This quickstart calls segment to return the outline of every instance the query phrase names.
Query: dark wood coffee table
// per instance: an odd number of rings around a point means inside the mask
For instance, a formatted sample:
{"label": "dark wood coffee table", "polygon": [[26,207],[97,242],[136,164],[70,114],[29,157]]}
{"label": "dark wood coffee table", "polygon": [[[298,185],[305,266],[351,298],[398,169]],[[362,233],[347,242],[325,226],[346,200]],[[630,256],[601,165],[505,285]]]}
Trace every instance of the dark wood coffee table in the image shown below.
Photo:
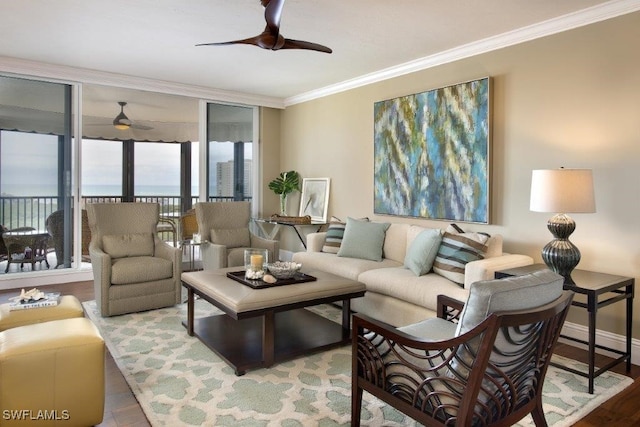
{"label": "dark wood coffee table", "polygon": [[[188,289],[188,309],[187,320],[183,322],[190,336],[195,335],[213,351],[234,368],[236,375],[242,375],[251,369],[266,367],[310,353],[348,344],[350,339],[350,299],[365,295],[365,286],[358,282],[323,272],[304,272],[318,279],[310,282],[258,289],[252,288],[227,277],[227,272],[238,271],[236,267],[225,269],[182,273],[182,284]],[[305,309],[307,307],[342,300],[342,321],[341,325]],[[225,313],[202,318],[194,319],[194,304],[196,294]]]}

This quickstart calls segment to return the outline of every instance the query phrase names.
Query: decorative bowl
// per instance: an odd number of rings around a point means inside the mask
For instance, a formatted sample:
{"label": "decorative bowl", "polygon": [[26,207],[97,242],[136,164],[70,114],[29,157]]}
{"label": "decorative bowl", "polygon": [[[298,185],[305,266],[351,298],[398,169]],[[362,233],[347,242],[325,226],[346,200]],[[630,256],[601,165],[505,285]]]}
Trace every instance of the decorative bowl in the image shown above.
{"label": "decorative bowl", "polygon": [[276,261],[278,262],[271,263],[266,266],[271,275],[278,279],[289,279],[295,276],[295,274],[302,268],[302,264],[294,262],[284,261]]}

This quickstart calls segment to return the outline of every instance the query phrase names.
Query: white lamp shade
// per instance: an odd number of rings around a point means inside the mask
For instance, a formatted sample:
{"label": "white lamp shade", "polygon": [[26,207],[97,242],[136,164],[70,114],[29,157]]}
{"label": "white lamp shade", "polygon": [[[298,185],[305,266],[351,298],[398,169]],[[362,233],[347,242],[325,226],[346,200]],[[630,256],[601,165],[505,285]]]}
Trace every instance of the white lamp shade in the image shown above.
{"label": "white lamp shade", "polygon": [[537,212],[562,213],[595,213],[595,202],[592,171],[588,169],[553,169],[551,170],[532,170],[530,210]]}

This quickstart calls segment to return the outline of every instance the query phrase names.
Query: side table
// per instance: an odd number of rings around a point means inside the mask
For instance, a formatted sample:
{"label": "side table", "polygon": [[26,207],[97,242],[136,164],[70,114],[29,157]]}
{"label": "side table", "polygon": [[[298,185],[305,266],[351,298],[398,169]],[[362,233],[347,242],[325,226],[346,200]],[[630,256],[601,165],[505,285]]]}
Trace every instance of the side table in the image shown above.
{"label": "side table", "polygon": [[180,241],[180,246],[183,250],[183,254],[185,249],[187,249],[189,253],[189,259],[190,271],[196,271],[196,248],[198,248],[198,253],[201,245],[206,242],[197,241],[193,239],[187,239]]}
{"label": "side table", "polygon": [[[593,394],[595,378],[619,363],[626,362],[626,369],[628,373],[631,368],[631,353],[632,333],[633,303],[635,282],[634,278],[581,270],[573,270],[572,275],[575,284],[565,284],[563,288],[586,296],[587,302],[573,300],[572,305],[587,309],[588,315],[588,341],[562,335],[562,338],[583,344],[588,345],[588,372],[584,372],[552,362],[552,365],[589,379],[589,393]],[[596,343],[596,321],[598,309],[626,299],[626,350],[622,351],[601,345]],[[499,271],[494,274],[497,279],[511,276],[527,274],[542,269],[547,269],[547,265],[541,264],[532,265]],[[619,356],[609,363],[596,370],[595,365],[595,348],[602,349]]]}

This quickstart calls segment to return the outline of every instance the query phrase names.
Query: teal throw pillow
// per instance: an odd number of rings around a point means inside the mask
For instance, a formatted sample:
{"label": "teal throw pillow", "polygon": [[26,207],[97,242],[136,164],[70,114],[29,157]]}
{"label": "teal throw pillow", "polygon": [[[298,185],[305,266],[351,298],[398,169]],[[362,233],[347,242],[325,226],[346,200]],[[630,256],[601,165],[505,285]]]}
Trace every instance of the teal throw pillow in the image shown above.
{"label": "teal throw pillow", "polygon": [[343,239],[339,250],[337,256],[363,259],[377,261],[382,261],[383,247],[386,231],[390,225],[389,223],[382,223],[363,221],[358,220],[348,217],[346,224]]}
{"label": "teal throw pillow", "polygon": [[439,229],[425,229],[416,236],[410,245],[406,254],[404,262],[404,266],[408,268],[417,276],[421,276],[430,272],[439,249],[442,238],[441,233]]}

